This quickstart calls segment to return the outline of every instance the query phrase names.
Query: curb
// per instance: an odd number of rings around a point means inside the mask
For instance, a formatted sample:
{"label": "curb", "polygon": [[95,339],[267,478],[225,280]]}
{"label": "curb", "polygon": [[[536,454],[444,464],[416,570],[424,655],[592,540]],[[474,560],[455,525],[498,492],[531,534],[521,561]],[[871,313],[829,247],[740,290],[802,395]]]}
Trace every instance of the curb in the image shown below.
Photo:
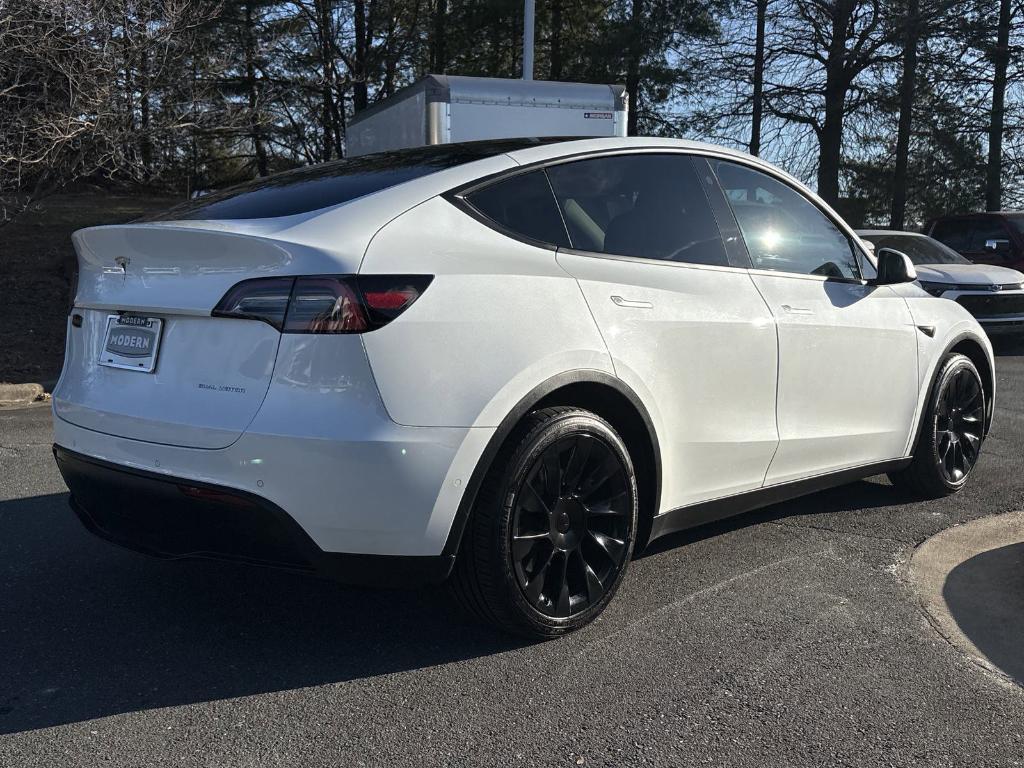
{"label": "curb", "polygon": [[40,383],[26,383],[24,384],[0,384],[0,408],[20,407],[45,399],[45,389]]}
{"label": "curb", "polygon": [[959,650],[974,665],[994,675],[997,680],[1011,686],[1024,686],[1024,666],[1019,650],[1020,635],[1024,632],[1024,510],[979,518],[941,531],[923,542],[915,550],[910,561],[909,578],[925,617],[934,630],[951,646]]}

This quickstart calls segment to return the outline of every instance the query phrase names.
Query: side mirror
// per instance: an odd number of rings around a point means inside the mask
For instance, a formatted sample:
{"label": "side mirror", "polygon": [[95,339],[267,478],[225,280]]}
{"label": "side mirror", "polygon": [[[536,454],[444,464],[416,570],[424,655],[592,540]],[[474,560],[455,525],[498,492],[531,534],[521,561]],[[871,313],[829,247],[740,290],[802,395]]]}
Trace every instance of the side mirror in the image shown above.
{"label": "side mirror", "polygon": [[903,252],[890,248],[883,247],[876,250],[877,269],[878,277],[869,282],[874,285],[889,285],[917,281],[917,274],[912,260]]}

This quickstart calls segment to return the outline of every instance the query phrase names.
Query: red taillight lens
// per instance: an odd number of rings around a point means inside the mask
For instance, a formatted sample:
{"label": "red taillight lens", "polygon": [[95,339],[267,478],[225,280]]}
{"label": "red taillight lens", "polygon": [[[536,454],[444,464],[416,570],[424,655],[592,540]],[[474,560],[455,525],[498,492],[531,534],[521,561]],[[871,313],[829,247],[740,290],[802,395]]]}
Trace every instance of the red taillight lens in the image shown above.
{"label": "red taillight lens", "polygon": [[411,306],[432,280],[432,276],[381,275],[377,276],[317,276],[290,278],[260,278],[243,281],[230,289],[213,311],[213,316],[263,320],[285,333],[337,334],[367,332],[387,324]]}
{"label": "red taillight lens", "polygon": [[356,288],[350,278],[320,277],[303,277],[296,280],[284,327],[285,333],[361,333],[369,329],[367,318]]}

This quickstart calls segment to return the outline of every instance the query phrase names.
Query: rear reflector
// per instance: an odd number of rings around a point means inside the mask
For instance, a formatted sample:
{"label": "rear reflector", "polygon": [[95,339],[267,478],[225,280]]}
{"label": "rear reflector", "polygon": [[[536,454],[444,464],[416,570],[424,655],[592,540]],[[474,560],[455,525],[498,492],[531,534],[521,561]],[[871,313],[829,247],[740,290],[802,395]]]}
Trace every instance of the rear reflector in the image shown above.
{"label": "rear reflector", "polygon": [[212,312],[212,316],[260,320],[285,333],[336,334],[364,333],[386,325],[411,306],[431,282],[432,275],[377,275],[373,276],[310,276],[282,278],[257,278],[240,282],[228,291]]}

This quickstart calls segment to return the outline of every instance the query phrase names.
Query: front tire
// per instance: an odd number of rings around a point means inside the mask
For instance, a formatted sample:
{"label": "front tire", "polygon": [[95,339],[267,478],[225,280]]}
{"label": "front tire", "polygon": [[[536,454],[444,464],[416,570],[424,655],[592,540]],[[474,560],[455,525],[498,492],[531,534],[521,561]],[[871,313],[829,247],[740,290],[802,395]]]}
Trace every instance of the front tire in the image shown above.
{"label": "front tire", "polygon": [[632,462],[625,444],[608,422],[588,411],[571,407],[552,407],[531,413],[513,432],[489,471],[472,511],[451,581],[456,598],[472,613],[506,631],[534,638],[552,638],[578,628],[595,619],[611,600],[621,582],[633,550],[637,520],[637,491]]}
{"label": "front tire", "polygon": [[888,475],[894,485],[906,489],[923,498],[933,499],[957,493],[964,487],[979,457],[985,434],[985,395],[982,380],[971,360],[964,355],[955,353],[947,356],[941,364],[928,404],[912,462],[905,470]]}

